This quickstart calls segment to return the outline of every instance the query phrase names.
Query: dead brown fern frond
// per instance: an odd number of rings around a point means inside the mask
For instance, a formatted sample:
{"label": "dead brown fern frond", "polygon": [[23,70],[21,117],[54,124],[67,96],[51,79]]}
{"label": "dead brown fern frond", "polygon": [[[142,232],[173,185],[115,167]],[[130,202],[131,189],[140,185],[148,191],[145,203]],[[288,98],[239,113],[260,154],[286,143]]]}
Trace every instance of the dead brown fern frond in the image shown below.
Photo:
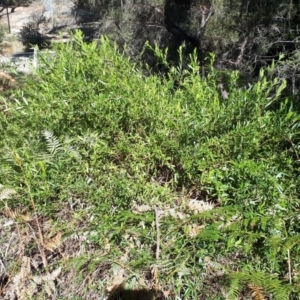
{"label": "dead brown fern frond", "polygon": [[61,233],[57,233],[55,236],[49,239],[45,239],[44,241],[44,245],[43,245],[45,249],[53,252],[56,248],[58,248],[61,243],[61,239],[62,235]]}
{"label": "dead brown fern frond", "polygon": [[266,300],[265,295],[264,297],[263,289],[260,287],[254,284],[248,284],[248,286],[250,289],[252,293],[252,296],[254,300]]}
{"label": "dead brown fern frond", "polygon": [[24,208],[18,207],[14,209],[12,209],[7,206],[6,206],[4,212],[6,216],[14,221],[18,221],[29,222],[32,220],[32,217],[30,213]]}
{"label": "dead brown fern frond", "polygon": [[0,71],[0,91],[6,90],[12,87],[13,87],[16,82],[14,78],[10,75],[2,71]]}

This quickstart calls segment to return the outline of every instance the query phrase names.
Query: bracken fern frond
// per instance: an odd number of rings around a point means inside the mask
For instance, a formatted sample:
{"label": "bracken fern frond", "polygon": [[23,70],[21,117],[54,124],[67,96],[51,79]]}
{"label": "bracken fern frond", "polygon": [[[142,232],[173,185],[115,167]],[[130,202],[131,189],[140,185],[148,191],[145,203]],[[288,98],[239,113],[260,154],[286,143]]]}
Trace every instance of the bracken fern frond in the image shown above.
{"label": "bracken fern frond", "polygon": [[288,251],[292,249],[295,245],[300,243],[300,235],[294,235],[296,236],[288,237],[284,244],[283,250],[286,251]]}
{"label": "bracken fern frond", "polygon": [[4,188],[4,186],[0,184],[0,200],[2,201],[6,199],[10,199],[13,194],[16,194],[16,191],[14,189],[10,188]]}
{"label": "bracken fern frond", "polygon": [[263,289],[260,287],[254,284],[248,284],[248,286],[251,290],[252,292],[252,296],[254,300],[264,300],[266,299],[263,293]]}
{"label": "bracken fern frond", "polygon": [[42,133],[46,141],[47,145],[47,149],[50,153],[54,155],[55,154],[63,150],[63,148],[60,142],[56,136],[55,138],[55,136],[52,132],[48,130],[44,130]]}
{"label": "bracken fern frond", "polygon": [[271,294],[276,299],[281,300],[285,299],[289,299],[289,296],[292,291],[292,287],[289,285],[285,285],[278,279],[274,276],[267,274],[263,272],[253,272],[249,273],[239,272],[234,272],[229,274],[232,279],[229,293],[232,298],[228,299],[235,299],[231,296],[238,296],[242,286],[245,286],[245,284],[250,284],[253,286],[261,287],[260,289],[266,293]]}
{"label": "bracken fern frond", "polygon": [[236,278],[232,280],[231,283],[229,292],[226,299],[233,300],[237,299],[239,295],[242,288],[242,282],[238,279]]}

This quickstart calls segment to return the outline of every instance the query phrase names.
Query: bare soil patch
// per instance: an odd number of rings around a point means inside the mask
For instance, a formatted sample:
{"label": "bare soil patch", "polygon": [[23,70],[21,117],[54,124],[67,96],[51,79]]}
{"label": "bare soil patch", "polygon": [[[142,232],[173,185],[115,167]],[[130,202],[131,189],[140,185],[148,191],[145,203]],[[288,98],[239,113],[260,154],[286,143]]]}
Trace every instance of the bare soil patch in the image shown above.
{"label": "bare soil patch", "polygon": [[[29,21],[30,21],[32,14],[36,12],[41,12],[43,11],[43,7],[41,2],[39,1],[35,1],[29,6],[25,7],[21,6],[14,9],[14,11],[9,13],[9,17],[11,29],[11,34],[16,35],[17,35],[22,27]],[[6,26],[4,27],[8,27],[8,21],[5,13],[3,11],[2,13],[2,17],[0,20],[0,24]]]}
{"label": "bare soil patch", "polygon": [[[32,21],[36,22],[37,19],[42,18],[43,20],[38,26],[40,32],[44,35],[46,39],[53,40],[60,40],[62,35],[66,38],[69,38],[69,30],[79,27],[76,24],[78,20],[78,15],[89,15],[89,12],[82,11],[78,12],[74,9],[74,5],[72,1],[66,0],[55,1],[53,13],[45,10],[41,1],[33,1],[29,6],[25,7],[21,6],[16,8],[12,11],[9,10],[9,20],[11,31],[11,33],[8,32],[8,22],[5,11],[1,12],[0,24],[6,28],[6,32],[2,46],[2,55],[8,56],[14,53],[23,51],[23,45],[18,40],[18,36],[23,26]],[[80,27],[85,31],[85,27],[89,29],[92,25],[88,24]],[[89,33],[90,29],[86,31]]]}

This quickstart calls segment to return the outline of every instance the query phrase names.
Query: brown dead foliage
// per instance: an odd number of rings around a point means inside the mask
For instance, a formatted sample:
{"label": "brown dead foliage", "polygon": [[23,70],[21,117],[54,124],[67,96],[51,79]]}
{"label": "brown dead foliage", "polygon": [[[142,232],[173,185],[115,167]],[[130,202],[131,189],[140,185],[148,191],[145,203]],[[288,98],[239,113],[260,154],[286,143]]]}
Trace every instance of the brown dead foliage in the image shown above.
{"label": "brown dead foliage", "polygon": [[1,71],[0,72],[0,91],[8,90],[9,89],[15,86],[16,82],[14,78],[10,75],[5,72]]}
{"label": "brown dead foliage", "polygon": [[[55,299],[59,296],[65,299],[73,299],[75,295],[84,299],[95,300],[102,296],[103,292],[88,288],[97,286],[102,282],[107,280],[111,264],[105,260],[94,263],[92,257],[100,258],[105,254],[102,246],[97,247],[88,241],[89,231],[85,224],[74,218],[74,209],[65,209],[70,205],[66,204],[66,208],[62,207],[60,211],[55,215],[48,217],[28,211],[21,207],[9,208],[7,204],[0,212],[0,299],[8,300],[37,299]],[[84,261],[80,268],[73,261]],[[63,227],[65,222],[67,229],[74,226],[71,233]],[[57,219],[64,220],[57,226]],[[44,261],[48,262],[45,268]],[[65,235],[66,230],[70,234]],[[95,265],[91,270],[91,264]]]}

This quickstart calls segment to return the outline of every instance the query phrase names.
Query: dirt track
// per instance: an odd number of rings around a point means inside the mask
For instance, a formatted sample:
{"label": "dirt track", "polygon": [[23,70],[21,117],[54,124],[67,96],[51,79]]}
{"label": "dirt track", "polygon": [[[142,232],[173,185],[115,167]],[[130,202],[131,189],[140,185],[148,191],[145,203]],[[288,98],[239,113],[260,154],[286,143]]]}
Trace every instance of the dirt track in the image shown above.
{"label": "dirt track", "polygon": [[[31,17],[34,12],[42,12],[43,10],[42,3],[39,1],[34,1],[30,6],[26,7],[22,7],[22,6],[15,8],[14,12],[10,13],[10,8],[9,11],[9,17],[11,29],[11,33],[14,34],[18,34],[18,33],[22,27],[23,26],[29,21]],[[0,20],[0,24],[6,26],[4,27],[8,27],[8,22],[6,14],[6,10],[4,10],[0,15],[2,16]]]}
{"label": "dirt track", "polygon": [[[43,5],[41,1],[35,0],[32,4],[27,7],[22,6],[15,8],[13,12],[9,12],[9,17],[11,30],[11,34],[17,35],[21,29],[26,23],[35,19],[39,16],[45,16],[45,22],[41,23],[39,27],[40,32],[45,33],[49,32],[52,28],[52,23],[56,27],[60,27],[69,26],[75,23],[75,18],[72,14],[72,9],[74,6],[73,2],[69,0],[58,0],[54,2],[56,3],[54,6],[53,13],[44,11]],[[8,25],[8,22],[5,9],[0,14],[0,24],[5,26],[7,29]]]}

